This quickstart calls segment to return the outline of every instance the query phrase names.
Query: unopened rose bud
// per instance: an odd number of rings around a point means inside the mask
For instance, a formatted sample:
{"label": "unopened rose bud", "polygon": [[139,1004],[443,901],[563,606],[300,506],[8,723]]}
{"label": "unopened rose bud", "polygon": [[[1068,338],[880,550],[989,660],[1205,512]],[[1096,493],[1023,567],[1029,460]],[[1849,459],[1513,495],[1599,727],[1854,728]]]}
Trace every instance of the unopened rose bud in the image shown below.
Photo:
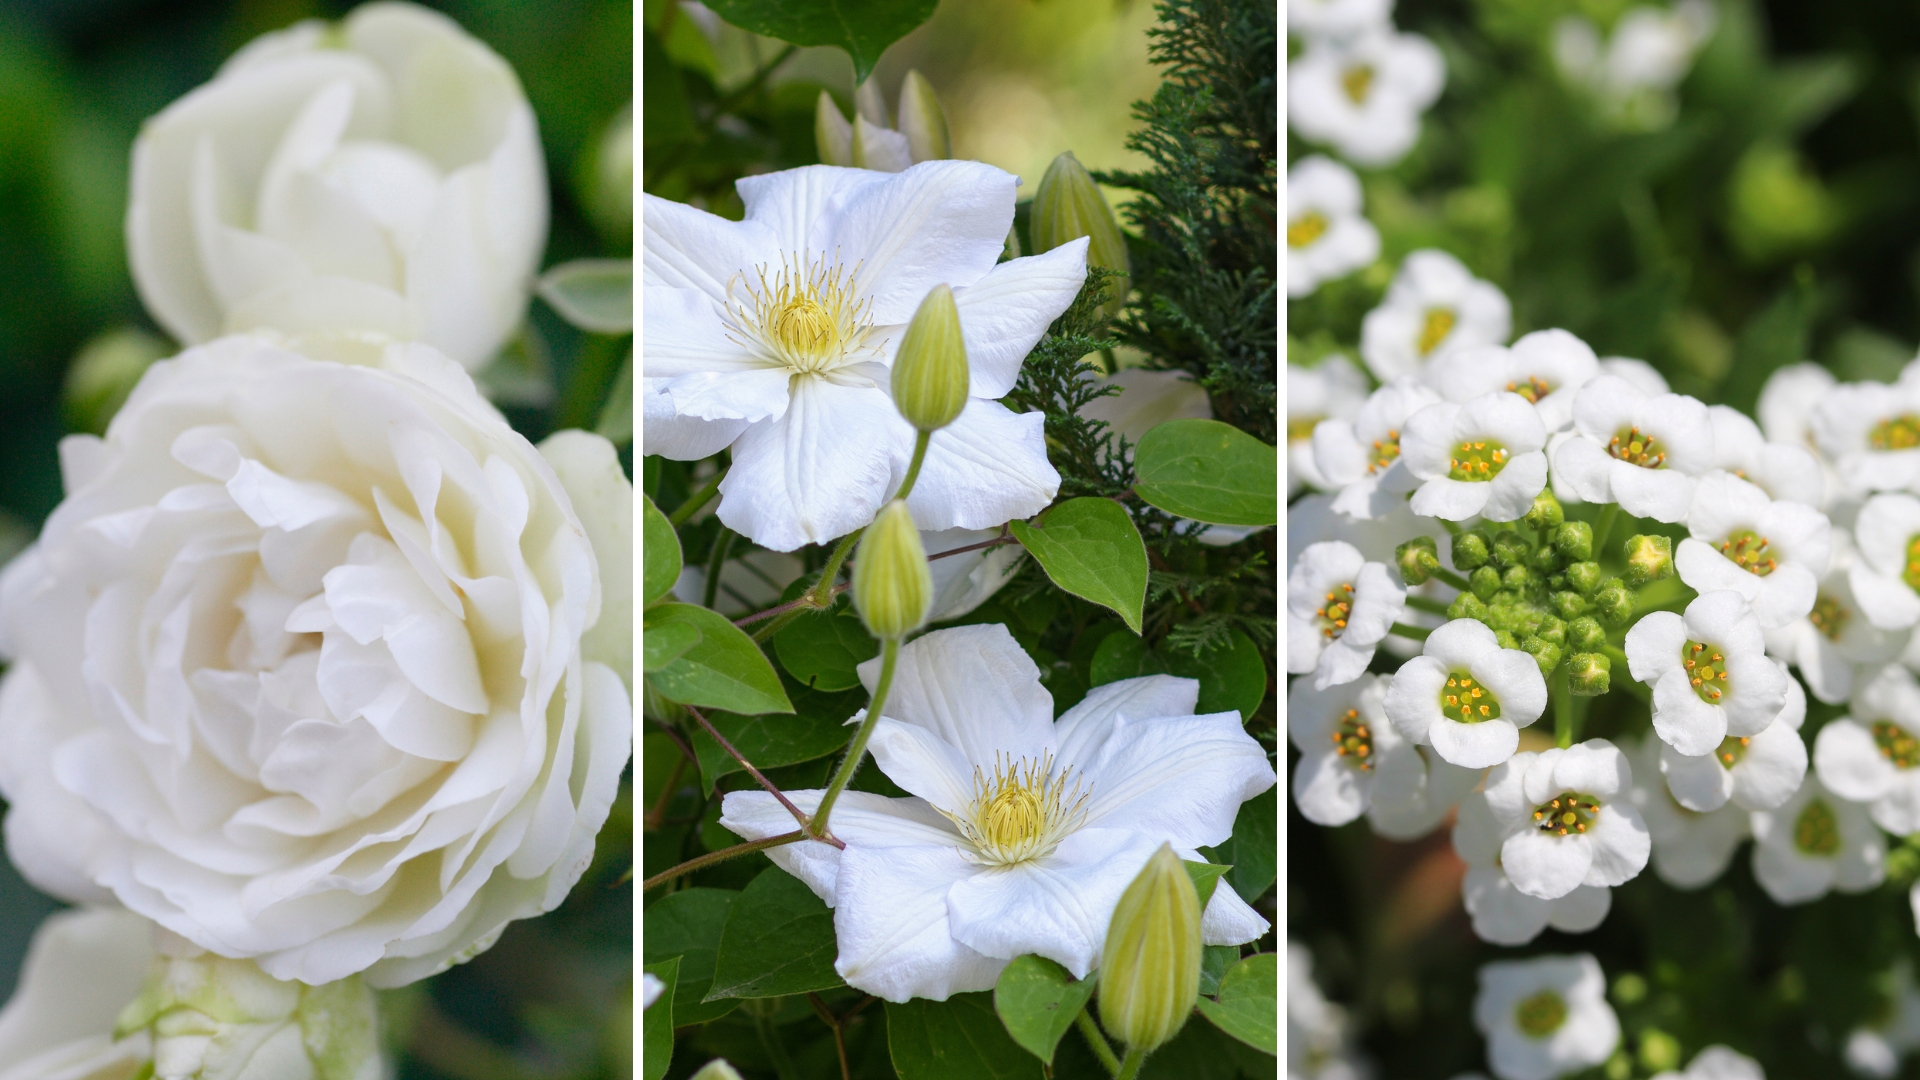
{"label": "unopened rose bud", "polygon": [[919,72],[910,70],[902,83],[897,108],[899,130],[907,140],[913,163],[952,157],[946,116],[930,84]]}
{"label": "unopened rose bud", "polygon": [[859,542],[853,576],[853,605],[871,634],[883,640],[896,640],[919,628],[926,620],[933,598],[931,575],[921,539],[905,503],[897,498],[884,506]]}
{"label": "unopened rose bud", "polygon": [[1614,628],[1624,627],[1631,618],[1635,605],[1633,594],[1620,578],[1612,578],[1603,583],[1592,599],[1596,613],[1602,624]]}
{"label": "unopened rose bud", "polygon": [[1674,572],[1671,538],[1661,535],[1636,534],[1626,541],[1627,564],[1622,576],[1628,587],[1638,588],[1657,580],[1671,576]]}
{"label": "unopened rose bud", "polygon": [[1122,894],[1107,933],[1099,976],[1098,995],[1100,1018],[1106,1030],[1134,1050],[1149,1052],[1169,1041],[1184,1024],[1197,1001],[1202,950],[1199,897],[1187,871],[1169,845],[1163,844]]}
{"label": "unopened rose bud", "polygon": [[1591,524],[1575,521],[1563,521],[1554,528],[1552,539],[1554,549],[1570,562],[1578,562],[1591,559],[1593,555],[1593,533]]}
{"label": "unopened rose bud", "polygon": [[1568,645],[1576,651],[1587,652],[1596,650],[1606,643],[1606,632],[1597,619],[1590,616],[1581,616],[1568,621]]}
{"label": "unopened rose bud", "polygon": [[1419,536],[1400,544],[1395,550],[1396,563],[1405,584],[1412,586],[1423,584],[1433,576],[1434,571],[1440,568],[1435,541],[1429,536]]}
{"label": "unopened rose bud", "polygon": [[943,428],[957,418],[966,405],[971,381],[968,360],[957,309],[951,289],[942,283],[930,290],[918,308],[901,341],[891,371],[891,390],[898,411],[918,430],[929,432]]}
{"label": "unopened rose bud", "polygon": [[849,168],[853,165],[853,129],[827,91],[823,89],[817,98],[815,131],[818,154],[822,163]]}
{"label": "unopened rose bud", "polygon": [[1520,642],[1520,649],[1534,658],[1543,677],[1550,675],[1554,668],[1558,666],[1563,656],[1563,650],[1561,646],[1535,635],[1530,635]]}
{"label": "unopened rose bud", "polygon": [[1088,172],[1069,151],[1054,158],[1037,187],[1031,210],[1030,235],[1037,255],[1084,236],[1090,238],[1086,264],[1111,270],[1120,276],[1109,282],[1109,298],[1101,310],[1111,317],[1124,303],[1128,290],[1130,264],[1123,235],[1113,211]]}
{"label": "unopened rose bud", "polygon": [[1564,523],[1564,509],[1550,488],[1541,491],[1535,498],[1532,506],[1524,517],[1526,525],[1538,529],[1552,528]]}
{"label": "unopened rose bud", "polygon": [[1567,566],[1564,572],[1567,583],[1573,590],[1583,596],[1589,596],[1598,589],[1603,579],[1603,572],[1597,563],[1589,561],[1581,561]]}
{"label": "unopened rose bud", "polygon": [[1599,653],[1585,652],[1569,656],[1569,687],[1572,695],[1592,697],[1607,694],[1610,686],[1610,659]]}

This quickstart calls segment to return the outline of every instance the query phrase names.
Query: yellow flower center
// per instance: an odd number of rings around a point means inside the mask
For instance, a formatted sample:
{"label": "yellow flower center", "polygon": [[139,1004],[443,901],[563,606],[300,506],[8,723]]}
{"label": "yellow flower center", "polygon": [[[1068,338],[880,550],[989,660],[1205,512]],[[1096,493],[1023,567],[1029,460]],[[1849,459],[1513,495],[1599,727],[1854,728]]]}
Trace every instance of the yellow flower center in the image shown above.
{"label": "yellow flower center", "polygon": [[1823,593],[1818,595],[1808,618],[1816,629],[1833,641],[1839,640],[1851,615],[1835,598]]}
{"label": "yellow flower center", "polygon": [[1905,450],[1920,447],[1920,415],[1902,414],[1876,424],[1869,432],[1869,443],[1872,450],[1881,451]]}
{"label": "yellow flower center", "polygon": [[1443,715],[1448,719],[1463,723],[1475,723],[1499,718],[1501,714],[1499,702],[1483,684],[1478,684],[1470,674],[1458,671],[1450,673],[1446,687],[1441,693],[1440,700]]}
{"label": "yellow flower center", "polygon": [[1777,560],[1769,553],[1770,541],[1750,530],[1741,530],[1732,534],[1718,546],[1721,553],[1743,569],[1757,576],[1767,576],[1777,568]]}
{"label": "yellow flower center", "polygon": [[1355,709],[1347,709],[1338,727],[1332,734],[1336,755],[1343,757],[1351,757],[1353,766],[1363,772],[1370,772],[1374,765],[1372,757],[1373,752],[1370,728]]}
{"label": "yellow flower center", "polygon": [[1083,806],[1089,796],[1068,769],[1055,773],[1053,756],[1047,752],[1037,760],[996,755],[995,772],[990,776],[975,768],[973,799],[962,814],[940,811],[962,831],[974,849],[971,860],[988,865],[1010,865],[1046,856],[1085,819]]}
{"label": "yellow flower center", "polygon": [[1800,851],[1809,855],[1830,857],[1838,854],[1843,846],[1839,833],[1837,815],[1823,799],[1815,798],[1806,804],[1794,823],[1793,845]]}
{"label": "yellow flower center", "polygon": [[1424,315],[1421,330],[1416,343],[1419,354],[1425,356],[1433,352],[1448,336],[1457,323],[1457,315],[1452,308],[1428,308]]}
{"label": "yellow flower center", "polygon": [[1518,1003],[1515,1010],[1515,1024],[1523,1034],[1534,1039],[1544,1039],[1558,1030],[1566,1020],[1568,1008],[1563,998],[1552,989],[1539,991]]}
{"label": "yellow flower center", "polygon": [[1908,586],[1920,593],[1920,534],[1911,537],[1907,546],[1905,567],[1901,578]]}
{"label": "yellow flower center", "polygon": [[1341,84],[1349,99],[1356,105],[1364,104],[1375,76],[1375,70],[1370,65],[1355,65],[1344,70],[1341,77]]}
{"label": "yellow flower center", "polygon": [[1715,753],[1716,758],[1725,767],[1730,769],[1742,760],[1751,742],[1751,737],[1729,737],[1725,738]]}
{"label": "yellow flower center", "polygon": [[1537,806],[1533,813],[1533,820],[1541,832],[1559,836],[1587,832],[1594,822],[1601,805],[1596,797],[1575,792],[1565,792],[1548,803]]}
{"label": "yellow flower center", "polygon": [[1389,429],[1386,439],[1372,441],[1368,469],[1369,474],[1381,472],[1390,467],[1400,454],[1400,432],[1396,429]]}
{"label": "yellow flower center", "polygon": [[1497,442],[1476,440],[1462,443],[1455,447],[1450,463],[1449,477],[1458,481],[1489,481],[1499,474],[1511,458],[1510,453]]}
{"label": "yellow flower center", "polygon": [[1610,441],[1608,447],[1609,454],[1615,458],[1643,468],[1660,468],[1665,466],[1665,452],[1653,436],[1641,433],[1637,427],[1629,427],[1617,433]]}
{"label": "yellow flower center", "polygon": [[1289,221],[1287,239],[1289,247],[1298,248],[1310,245],[1326,233],[1331,225],[1326,216],[1316,211],[1309,211]]}
{"label": "yellow flower center", "polygon": [[1524,379],[1511,382],[1506,386],[1506,391],[1518,394],[1531,403],[1536,403],[1552,392],[1552,388],[1542,379],[1537,376],[1529,376]]}
{"label": "yellow flower center", "polygon": [[1920,741],[1902,727],[1889,721],[1882,720],[1872,724],[1871,729],[1876,744],[1883,756],[1901,770],[1909,769],[1920,763]]}
{"label": "yellow flower center", "polygon": [[1322,623],[1322,631],[1327,638],[1332,639],[1339,637],[1347,627],[1352,608],[1354,591],[1352,585],[1343,583],[1325,594],[1325,604],[1315,612]]}
{"label": "yellow flower center", "polygon": [[865,340],[872,327],[870,302],[858,299],[854,271],[822,259],[803,265],[796,256],[771,273],[766,265],[755,268],[756,283],[747,283],[744,272],[730,280],[724,319],[730,339],[797,374],[824,374],[859,359],[877,359],[881,350]]}
{"label": "yellow flower center", "polygon": [[1288,440],[1290,444],[1296,442],[1311,439],[1315,427],[1327,417],[1321,415],[1310,415],[1312,416],[1288,417]]}
{"label": "yellow flower center", "polygon": [[1724,656],[1720,651],[1700,642],[1688,641],[1683,645],[1681,656],[1691,684],[1701,700],[1709,704],[1720,704],[1728,688]]}

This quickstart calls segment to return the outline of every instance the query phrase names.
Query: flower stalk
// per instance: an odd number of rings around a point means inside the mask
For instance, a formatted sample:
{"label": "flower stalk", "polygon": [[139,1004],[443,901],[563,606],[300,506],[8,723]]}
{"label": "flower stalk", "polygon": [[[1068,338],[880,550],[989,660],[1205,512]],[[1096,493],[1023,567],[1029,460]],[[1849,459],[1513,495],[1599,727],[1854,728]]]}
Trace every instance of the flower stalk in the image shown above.
{"label": "flower stalk", "polygon": [[866,715],[805,830],[806,835],[814,839],[829,840],[828,822],[830,813],[838,797],[850,781],[864,755],[867,744],[881,715],[897,664],[900,643],[897,638],[884,641],[880,675]]}

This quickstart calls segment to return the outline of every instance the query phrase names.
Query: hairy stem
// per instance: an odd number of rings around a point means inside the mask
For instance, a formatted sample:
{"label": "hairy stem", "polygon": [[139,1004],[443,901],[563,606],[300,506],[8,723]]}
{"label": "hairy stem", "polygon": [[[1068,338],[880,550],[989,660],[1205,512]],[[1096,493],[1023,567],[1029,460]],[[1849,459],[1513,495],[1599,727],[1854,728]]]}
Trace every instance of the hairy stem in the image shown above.
{"label": "hairy stem", "polygon": [[1605,545],[1619,512],[1618,503],[1605,503],[1593,528],[1593,552],[1596,560],[1602,560],[1605,556]]}
{"label": "hairy stem", "polygon": [[1110,1074],[1118,1076],[1122,1065],[1085,1006],[1076,1016],[1074,1022],[1091,1048]]}
{"label": "hairy stem", "polygon": [[1133,1080],[1137,1076],[1146,1057],[1145,1052],[1137,1048],[1130,1048],[1117,1076],[1117,1080]]}
{"label": "hairy stem", "polygon": [[1406,605],[1411,609],[1444,616],[1448,614],[1449,604],[1423,597],[1409,595],[1406,599]]}
{"label": "hairy stem", "polygon": [[930,431],[922,430],[917,433],[914,452],[904,482],[893,498],[905,501],[913,488],[924,461],[931,435]]}
{"label": "hairy stem", "polygon": [[1456,573],[1442,568],[1436,568],[1432,571],[1431,576],[1460,591],[1470,591],[1470,585],[1467,579]]}
{"label": "hairy stem", "polygon": [[1571,747],[1577,734],[1572,697],[1569,684],[1569,673],[1566,664],[1561,664],[1555,668],[1549,679],[1549,687],[1554,713],[1556,746],[1563,749]]}
{"label": "hairy stem", "polygon": [[843,760],[832,779],[806,829],[807,834],[819,840],[830,835],[827,830],[829,816],[834,803],[850,781],[864,754],[866,746],[882,712],[896,667],[900,645],[897,638],[884,641],[880,676],[866,715]]}
{"label": "hairy stem", "polygon": [[759,840],[746,842],[703,855],[677,865],[647,879],[643,883],[643,892],[674,879],[713,865],[755,852],[808,839],[807,833],[801,829]]}

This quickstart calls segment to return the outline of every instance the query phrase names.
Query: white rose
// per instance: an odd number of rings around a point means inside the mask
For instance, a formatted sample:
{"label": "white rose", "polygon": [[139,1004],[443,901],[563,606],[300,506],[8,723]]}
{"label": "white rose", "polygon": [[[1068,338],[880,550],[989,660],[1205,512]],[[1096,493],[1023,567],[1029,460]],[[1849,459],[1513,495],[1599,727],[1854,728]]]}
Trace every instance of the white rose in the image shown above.
{"label": "white rose", "polygon": [[0,1012],[0,1080],[131,1080],[151,1058],[151,1040],[144,1031],[117,1041],[112,1036],[120,1012],[141,993],[154,959],[151,923],[118,907],[60,911],[46,918],[34,932],[15,992]]}
{"label": "white rose", "polygon": [[606,440],[568,431],[535,449],[480,397],[461,368],[423,345],[391,345],[365,366],[315,361],[253,337],[234,335],[154,365],[101,439],[74,435],[60,447],[67,496],[33,546],[0,575],[0,652],[13,662],[0,686],[0,780],[9,855],[35,885],[71,900],[115,900],[220,956],[255,959],[273,977],[321,984],[363,971],[374,986],[402,985],[478,954],[512,921],[554,908],[587,866],[631,748],[631,704],[620,667],[630,648],[631,491]]}
{"label": "white rose", "polygon": [[429,343],[471,370],[489,359],[521,321],[547,234],[547,181],[533,113],[506,62],[443,15],[406,3],[373,3],[358,8],[336,27],[312,19],[259,38],[231,57],[214,78],[149,120],[134,144],[127,240],[133,278],[146,307],[170,334],[190,345],[242,330],[268,328],[314,337],[371,335]]}

